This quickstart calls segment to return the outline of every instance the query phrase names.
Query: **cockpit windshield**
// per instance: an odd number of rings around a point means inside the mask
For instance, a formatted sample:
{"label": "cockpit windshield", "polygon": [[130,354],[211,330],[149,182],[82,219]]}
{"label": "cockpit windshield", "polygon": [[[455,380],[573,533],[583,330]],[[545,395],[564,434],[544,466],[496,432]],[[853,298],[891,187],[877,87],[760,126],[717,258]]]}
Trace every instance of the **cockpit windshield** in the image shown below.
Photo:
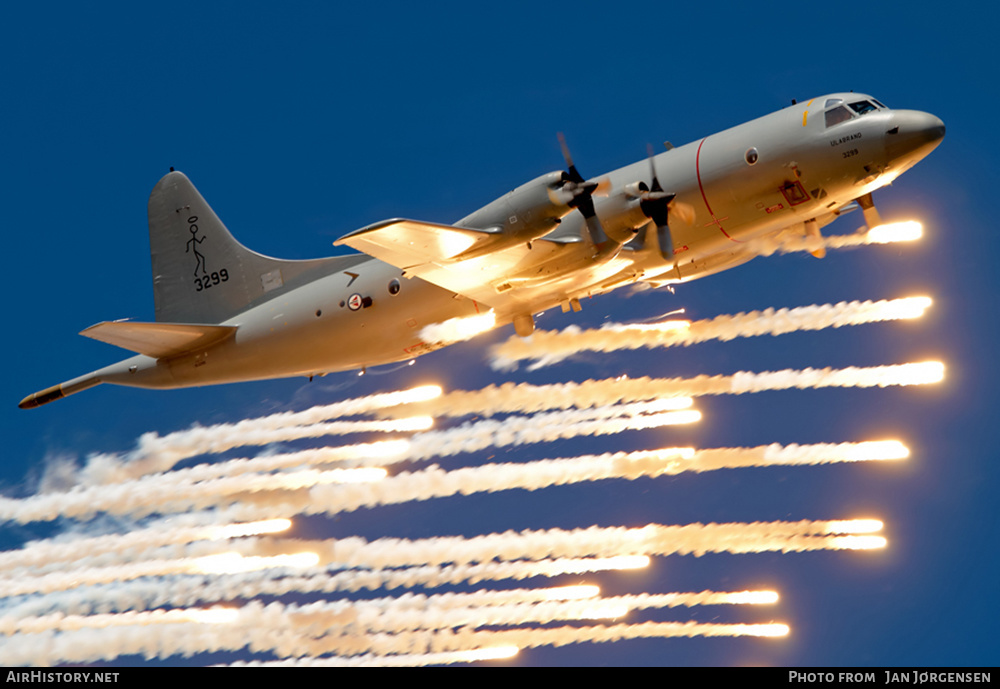
{"label": "cockpit windshield", "polygon": [[857,116],[862,116],[868,113],[888,108],[875,99],[858,100],[845,105],[842,98],[828,98],[824,107],[828,108],[825,113],[825,124],[828,128],[849,120]]}
{"label": "cockpit windshield", "polygon": [[827,128],[851,119],[853,116],[848,108],[842,105],[833,108],[825,112],[825,125]]}
{"label": "cockpit windshield", "polygon": [[854,102],[849,104],[851,109],[859,115],[863,115],[877,110],[877,108],[871,101],[866,100]]}

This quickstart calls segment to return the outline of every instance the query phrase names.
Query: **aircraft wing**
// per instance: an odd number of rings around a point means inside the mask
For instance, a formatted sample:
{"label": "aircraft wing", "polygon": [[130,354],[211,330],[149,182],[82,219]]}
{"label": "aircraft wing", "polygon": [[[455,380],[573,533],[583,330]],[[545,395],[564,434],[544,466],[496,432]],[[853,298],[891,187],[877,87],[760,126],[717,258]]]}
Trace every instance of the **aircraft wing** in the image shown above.
{"label": "aircraft wing", "polygon": [[153,322],[114,321],[99,323],[84,330],[80,334],[87,337],[155,358],[174,356],[199,348],[207,347],[232,335],[237,330],[237,326],[228,326]]}
{"label": "aircraft wing", "polygon": [[576,241],[559,241],[535,240],[530,248],[526,242],[490,251],[489,246],[500,231],[471,229],[412,220],[394,219],[375,224],[344,236],[336,241],[334,245],[346,245],[403,270],[408,277],[417,277],[505,313],[515,313],[521,310],[519,303],[527,296],[511,288],[530,278],[535,267],[540,266],[566,252]]}
{"label": "aircraft wing", "polygon": [[385,262],[408,271],[413,267],[429,263],[445,263],[461,259],[464,254],[479,253],[487,248],[501,231],[499,228],[485,230],[452,226],[406,219],[392,219],[377,223],[350,233],[334,242],[334,246],[347,245]]}

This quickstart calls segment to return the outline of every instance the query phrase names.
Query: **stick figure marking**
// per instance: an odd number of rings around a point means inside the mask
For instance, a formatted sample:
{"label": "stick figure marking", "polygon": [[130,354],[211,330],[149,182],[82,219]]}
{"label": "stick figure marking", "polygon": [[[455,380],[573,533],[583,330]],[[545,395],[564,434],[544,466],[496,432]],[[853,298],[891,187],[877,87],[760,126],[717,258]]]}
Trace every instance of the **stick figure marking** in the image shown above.
{"label": "stick figure marking", "polygon": [[195,225],[190,225],[190,231],[193,237],[187,241],[186,253],[193,251],[197,261],[194,275],[198,276],[199,267],[203,275],[207,275],[207,271],[205,257],[198,250],[197,246],[205,240],[205,236],[200,238],[196,236],[199,228]]}

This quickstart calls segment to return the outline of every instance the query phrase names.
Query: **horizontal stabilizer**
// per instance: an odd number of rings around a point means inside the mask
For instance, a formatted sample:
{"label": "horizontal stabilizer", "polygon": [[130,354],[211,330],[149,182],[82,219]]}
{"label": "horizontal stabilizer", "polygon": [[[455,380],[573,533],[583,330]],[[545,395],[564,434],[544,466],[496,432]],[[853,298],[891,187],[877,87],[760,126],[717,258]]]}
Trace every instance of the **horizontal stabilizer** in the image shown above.
{"label": "horizontal stabilizer", "polygon": [[113,321],[99,323],[81,331],[81,335],[154,358],[162,358],[175,356],[197,349],[205,348],[217,343],[233,335],[238,327],[230,326],[153,322]]}
{"label": "horizontal stabilizer", "polygon": [[459,227],[406,219],[391,219],[351,232],[334,242],[335,246],[346,245],[380,260],[405,270],[412,267],[429,263],[444,263],[461,260],[472,253],[478,254],[492,242],[500,230],[485,230]]}

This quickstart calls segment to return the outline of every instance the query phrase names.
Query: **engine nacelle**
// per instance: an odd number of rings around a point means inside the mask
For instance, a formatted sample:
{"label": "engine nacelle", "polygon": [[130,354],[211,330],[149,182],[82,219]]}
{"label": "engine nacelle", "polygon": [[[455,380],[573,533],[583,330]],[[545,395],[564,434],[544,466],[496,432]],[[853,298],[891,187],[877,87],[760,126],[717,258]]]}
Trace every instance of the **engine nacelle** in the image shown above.
{"label": "engine nacelle", "polygon": [[540,176],[520,186],[458,222],[458,226],[481,228],[500,228],[502,234],[511,238],[512,242],[528,242],[547,234],[557,227],[561,219],[573,210],[567,205],[560,205],[552,200],[552,192],[559,189],[565,181],[565,173],[561,171],[554,171]]}
{"label": "engine nacelle", "polygon": [[650,221],[641,208],[638,196],[641,190],[640,183],[636,182],[614,191],[605,199],[601,199],[596,207],[596,211],[609,238],[619,243],[626,243],[635,237],[636,233]]}

